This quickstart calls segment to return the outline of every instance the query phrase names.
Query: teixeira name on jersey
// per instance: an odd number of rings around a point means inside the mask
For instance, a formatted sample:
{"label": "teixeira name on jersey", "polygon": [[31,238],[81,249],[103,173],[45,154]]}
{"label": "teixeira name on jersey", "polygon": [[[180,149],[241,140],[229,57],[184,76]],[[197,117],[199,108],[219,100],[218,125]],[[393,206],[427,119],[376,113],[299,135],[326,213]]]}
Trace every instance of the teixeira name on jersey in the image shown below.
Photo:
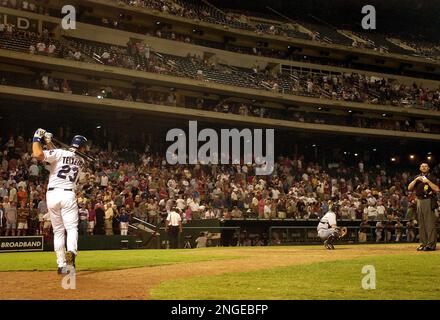
{"label": "teixeira name on jersey", "polygon": [[75,157],[63,157],[63,164],[67,164],[74,165],[81,167],[84,171],[85,169],[85,162],[79,158]]}

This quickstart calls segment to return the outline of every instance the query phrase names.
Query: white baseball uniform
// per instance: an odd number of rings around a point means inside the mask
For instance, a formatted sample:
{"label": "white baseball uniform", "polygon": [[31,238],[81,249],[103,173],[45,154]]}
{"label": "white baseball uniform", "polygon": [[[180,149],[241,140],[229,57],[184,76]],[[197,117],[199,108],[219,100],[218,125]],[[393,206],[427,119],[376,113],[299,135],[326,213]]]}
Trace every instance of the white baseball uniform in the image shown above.
{"label": "white baseball uniform", "polygon": [[326,240],[329,236],[329,235],[334,233],[336,231],[330,227],[337,224],[337,220],[336,215],[335,213],[329,210],[321,219],[319,224],[318,225],[317,229],[318,235],[322,240]]}
{"label": "white baseball uniform", "polygon": [[67,230],[67,250],[77,254],[78,231],[78,209],[75,189],[79,174],[85,167],[84,160],[79,157],[72,151],[59,149],[44,150],[44,161],[48,162],[50,174],[46,199],[54,234],[54,249],[56,253],[58,267],[66,267],[65,250],[65,233]]}

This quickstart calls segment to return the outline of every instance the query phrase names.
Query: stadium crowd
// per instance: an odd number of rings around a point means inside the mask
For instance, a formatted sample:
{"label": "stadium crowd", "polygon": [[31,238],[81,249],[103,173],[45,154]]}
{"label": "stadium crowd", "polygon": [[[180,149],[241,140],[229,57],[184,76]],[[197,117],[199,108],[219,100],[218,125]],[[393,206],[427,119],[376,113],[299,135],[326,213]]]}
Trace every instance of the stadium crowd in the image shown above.
{"label": "stadium crowd", "polygon": [[[369,39],[368,35],[354,32],[358,39],[363,38],[362,42],[348,36],[344,36],[334,27],[306,23],[302,25],[308,27],[308,31],[303,30],[295,23],[289,23],[284,20],[278,22],[279,18],[271,17],[272,23],[251,20],[257,18],[258,14],[250,15],[245,12],[232,12],[226,13],[202,2],[192,1],[182,1],[174,2],[163,0],[138,0],[134,1],[128,0],[113,0],[116,4],[152,9],[159,12],[187,18],[193,20],[198,20],[230,27],[252,31],[259,35],[281,36],[286,37],[312,40],[340,44],[356,48],[369,49],[382,52],[390,52],[403,54],[438,58],[440,54],[439,43],[428,39],[422,41],[416,36],[409,34],[391,36],[404,45],[400,47],[393,42],[388,41],[385,35]],[[290,51],[268,49],[262,44],[252,48],[235,46],[227,43],[221,44],[199,38],[180,34],[167,30],[167,24],[159,23],[156,28],[151,29],[126,23],[132,19],[121,13],[118,18],[85,16],[79,17],[79,21],[158,37],[243,53],[266,56],[283,59],[289,59],[310,62],[305,56],[296,54]],[[47,15],[58,17],[58,12],[47,8],[44,3],[30,1],[2,0],[0,6]],[[10,26],[0,24],[0,30],[9,28]]]}
{"label": "stadium crowd", "polygon": [[[319,219],[328,209],[328,200],[333,201],[340,219],[361,220],[363,228],[379,228],[393,225],[401,226],[401,221],[408,221],[406,227],[415,225],[415,195],[406,189],[412,175],[408,172],[392,173],[388,168],[379,165],[367,167],[361,160],[355,167],[337,163],[325,168],[300,156],[295,159],[288,156],[280,156],[277,160],[273,174],[269,176],[255,176],[253,165],[167,165],[165,158],[151,152],[148,145],[142,153],[131,151],[107,152],[95,147],[91,153],[99,160],[94,167],[79,176],[78,201],[79,205],[80,229],[81,234],[126,234],[131,216],[159,225],[168,211],[175,207],[181,215],[185,224],[197,219]],[[5,235],[50,234],[50,219],[45,201],[45,193],[47,185],[47,174],[44,163],[38,163],[30,155],[31,141],[12,134],[6,141],[2,141],[0,195],[1,226]],[[383,239],[378,236],[377,241]]]}
{"label": "stadium crowd", "polygon": [[70,42],[68,47],[49,37],[48,31],[44,34],[37,36],[24,32],[12,30],[0,28],[0,48],[13,48],[16,41],[20,42],[15,50],[24,50],[22,42],[29,43],[27,49],[30,54],[38,54],[61,57],[72,60],[94,62],[136,70],[191,78],[209,82],[215,82],[288,94],[343,101],[406,107],[417,107],[432,110],[440,110],[440,87],[432,89],[414,83],[410,85],[401,83],[397,80],[351,72],[339,73],[322,71],[318,73],[305,70],[281,70],[261,69],[256,65],[252,69],[238,68],[222,64],[195,55],[184,57],[169,55],[153,51],[148,44],[130,41],[126,47],[111,46],[95,42],[82,41],[78,39],[66,39]]}
{"label": "stadium crowd", "polygon": [[168,90],[158,91],[139,85],[131,89],[108,86],[95,85],[55,78],[44,72],[35,71],[33,76],[17,75],[12,73],[0,72],[0,84],[32,88],[64,93],[90,96],[102,99],[114,99],[170,106],[174,106],[226,113],[231,113],[240,115],[266,118],[291,120],[300,122],[348,126],[353,127],[381,129],[398,131],[431,133],[440,132],[440,128],[433,124],[428,124],[423,121],[410,119],[405,120],[388,118],[381,116],[377,118],[370,118],[351,113],[345,116],[328,114],[321,112],[304,111],[292,110],[282,110],[270,108],[256,101],[238,102],[232,97],[222,97],[216,100],[190,97],[186,97],[178,103],[175,91]]}

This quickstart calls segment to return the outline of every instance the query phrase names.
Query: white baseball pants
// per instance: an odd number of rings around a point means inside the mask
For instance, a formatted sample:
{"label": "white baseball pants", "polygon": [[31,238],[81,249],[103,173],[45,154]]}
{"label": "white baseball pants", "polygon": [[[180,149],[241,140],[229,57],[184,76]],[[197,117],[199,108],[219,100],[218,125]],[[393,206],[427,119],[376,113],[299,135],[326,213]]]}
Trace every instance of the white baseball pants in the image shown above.
{"label": "white baseball pants", "polygon": [[54,237],[54,250],[56,253],[58,267],[66,267],[65,250],[66,243],[65,234],[67,230],[67,250],[72,252],[76,255],[77,254],[78,232],[78,209],[76,196],[74,191],[66,191],[63,189],[48,190],[46,195],[47,201],[47,205],[53,229]]}

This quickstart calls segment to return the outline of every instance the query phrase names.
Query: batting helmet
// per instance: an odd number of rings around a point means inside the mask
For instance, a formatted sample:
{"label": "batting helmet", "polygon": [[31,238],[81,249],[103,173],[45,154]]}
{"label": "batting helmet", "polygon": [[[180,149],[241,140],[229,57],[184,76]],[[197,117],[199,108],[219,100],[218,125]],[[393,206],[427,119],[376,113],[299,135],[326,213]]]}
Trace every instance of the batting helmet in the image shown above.
{"label": "batting helmet", "polygon": [[83,146],[87,143],[87,139],[83,136],[81,135],[75,135],[72,140],[71,145],[71,146],[75,148],[79,148]]}

